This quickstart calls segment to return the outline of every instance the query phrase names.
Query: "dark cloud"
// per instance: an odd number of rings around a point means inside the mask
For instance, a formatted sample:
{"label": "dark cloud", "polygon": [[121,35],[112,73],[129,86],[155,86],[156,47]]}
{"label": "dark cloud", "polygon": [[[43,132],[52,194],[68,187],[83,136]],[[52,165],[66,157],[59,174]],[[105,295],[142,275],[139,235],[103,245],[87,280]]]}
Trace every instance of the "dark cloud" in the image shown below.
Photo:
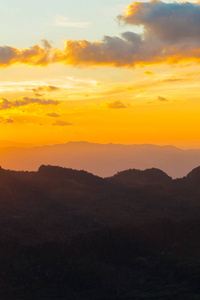
{"label": "dark cloud", "polygon": [[185,40],[189,41],[194,39],[198,41],[200,33],[200,7],[199,3],[195,3],[185,2],[177,3],[179,2],[168,3],[160,1],[152,1],[150,2],[134,2],[128,6],[124,13],[118,16],[118,20],[126,24],[137,25],[142,25],[144,29],[144,35],[146,39],[151,37],[155,37],[160,40],[162,40],[166,43],[176,43]]}
{"label": "dark cloud", "polygon": [[7,118],[4,118],[0,117],[0,123],[9,124],[15,123],[14,122],[14,120],[9,118],[5,119]]}
{"label": "dark cloud", "polygon": [[11,108],[11,101],[10,101],[5,98],[1,98],[0,101],[1,99],[0,106],[0,110],[8,109]]}
{"label": "dark cloud", "polygon": [[124,104],[123,102],[119,101],[115,101],[113,102],[107,103],[108,108],[115,109],[127,108],[130,107],[130,104]]}
{"label": "dark cloud", "polygon": [[50,42],[44,38],[42,38],[41,41],[44,48],[47,49],[47,50],[52,48],[52,44],[51,46],[52,42],[50,40]]}
{"label": "dark cloud", "polygon": [[74,124],[64,121],[57,121],[55,122],[51,125],[58,126],[69,126]]}
{"label": "dark cloud", "polygon": [[30,89],[34,92],[35,96],[39,97],[43,96],[45,92],[54,92],[59,90],[59,88],[58,87],[49,85],[50,86],[40,86],[36,88]]}
{"label": "dark cloud", "polygon": [[167,98],[160,96],[158,96],[158,101],[163,101],[161,102],[169,101]]}
{"label": "dark cloud", "polygon": [[0,110],[4,110],[13,108],[23,106],[30,104],[50,105],[57,105],[61,102],[57,100],[43,99],[37,98],[23,97],[16,100],[11,101],[5,98],[1,98],[0,101]]}
{"label": "dark cloud", "polygon": [[6,119],[5,122],[9,124],[15,123],[14,122],[14,120],[12,119]]}
{"label": "dark cloud", "polygon": [[53,113],[49,113],[45,115],[51,117],[55,118],[59,118],[61,116],[59,114]]}

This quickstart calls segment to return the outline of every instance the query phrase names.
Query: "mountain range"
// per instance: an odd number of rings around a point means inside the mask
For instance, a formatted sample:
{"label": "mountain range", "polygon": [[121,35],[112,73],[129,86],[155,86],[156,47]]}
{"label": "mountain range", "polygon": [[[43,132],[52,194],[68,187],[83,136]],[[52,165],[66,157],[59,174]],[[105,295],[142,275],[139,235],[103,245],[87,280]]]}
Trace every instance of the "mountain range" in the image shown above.
{"label": "mountain range", "polygon": [[4,168],[17,170],[36,171],[40,165],[45,164],[58,165],[63,167],[72,168],[79,170],[85,170],[102,177],[106,177],[111,176],[118,172],[131,168],[134,168],[142,170],[155,167],[161,169],[173,178],[177,178],[185,176],[190,170],[200,165],[200,150],[196,149],[187,150],[183,150],[173,146],[159,146],[146,144],[142,145],[101,144],[90,143],[86,142],[69,142],[65,144],[61,144],[48,146],[33,147],[29,147],[17,144],[5,142],[0,145],[0,165]]}

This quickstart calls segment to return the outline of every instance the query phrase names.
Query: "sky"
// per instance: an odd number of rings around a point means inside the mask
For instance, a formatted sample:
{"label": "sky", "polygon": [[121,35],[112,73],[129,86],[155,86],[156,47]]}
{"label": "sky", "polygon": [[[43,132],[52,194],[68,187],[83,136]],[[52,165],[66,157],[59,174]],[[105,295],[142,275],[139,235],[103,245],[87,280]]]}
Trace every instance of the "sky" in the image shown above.
{"label": "sky", "polygon": [[62,0],[0,0],[0,25],[1,31],[0,54],[0,141],[12,141],[34,146],[40,145],[65,143],[69,141],[84,141],[101,143],[174,145],[183,148],[200,148],[200,92],[199,88],[200,72],[199,64],[200,60],[200,6],[199,2],[148,1],[108,0],[78,0],[74,1]]}

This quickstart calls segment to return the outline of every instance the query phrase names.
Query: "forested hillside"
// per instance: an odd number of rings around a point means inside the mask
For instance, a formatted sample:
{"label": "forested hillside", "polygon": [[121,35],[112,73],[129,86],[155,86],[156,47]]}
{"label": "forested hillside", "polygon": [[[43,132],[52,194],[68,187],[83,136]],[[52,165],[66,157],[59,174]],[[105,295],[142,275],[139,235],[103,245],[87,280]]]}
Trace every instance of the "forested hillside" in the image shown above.
{"label": "forested hillside", "polygon": [[108,178],[101,178],[84,171],[80,171],[51,166],[41,166],[37,172],[19,172],[0,169],[0,259],[1,263],[0,298],[13,300],[30,299],[74,299],[192,299],[199,299],[200,259],[200,168],[196,168],[183,178],[174,180],[158,169],[151,169],[144,171],[130,169]]}

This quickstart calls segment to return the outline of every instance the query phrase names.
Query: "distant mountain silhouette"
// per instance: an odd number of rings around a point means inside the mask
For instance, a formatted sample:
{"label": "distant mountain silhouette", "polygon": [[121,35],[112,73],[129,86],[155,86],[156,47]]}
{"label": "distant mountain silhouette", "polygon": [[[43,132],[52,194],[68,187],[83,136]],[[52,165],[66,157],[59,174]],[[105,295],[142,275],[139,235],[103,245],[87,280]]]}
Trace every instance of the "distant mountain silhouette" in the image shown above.
{"label": "distant mountain silhouette", "polygon": [[69,143],[57,145],[30,148],[14,147],[0,147],[0,165],[5,168],[8,169],[35,171],[43,164],[48,165],[58,165],[64,167],[87,171],[102,177],[112,176],[118,172],[123,171],[130,168],[144,170],[144,169],[157,168],[162,170],[172,177],[177,178],[185,176],[192,169],[200,165],[200,150],[182,150],[173,146],[139,145],[102,144],[97,144],[85,142],[69,142]]}

